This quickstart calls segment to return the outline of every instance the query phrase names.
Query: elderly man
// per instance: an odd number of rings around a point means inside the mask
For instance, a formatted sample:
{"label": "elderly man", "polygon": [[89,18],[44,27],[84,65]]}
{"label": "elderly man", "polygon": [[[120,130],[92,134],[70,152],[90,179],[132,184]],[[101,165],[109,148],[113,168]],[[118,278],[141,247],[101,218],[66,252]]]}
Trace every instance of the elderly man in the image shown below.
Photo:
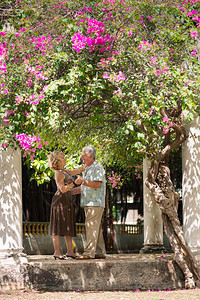
{"label": "elderly man", "polygon": [[85,215],[86,240],[86,244],[84,248],[84,252],[81,256],[77,256],[76,259],[84,259],[101,258],[105,258],[106,253],[104,241],[102,231],[101,220],[105,205],[105,196],[106,188],[105,171],[103,167],[95,160],[96,152],[95,148],[91,146],[87,146],[83,148],[81,157],[86,167],[83,177],[79,177],[80,182],[77,184],[81,184],[81,206],[84,207]]}

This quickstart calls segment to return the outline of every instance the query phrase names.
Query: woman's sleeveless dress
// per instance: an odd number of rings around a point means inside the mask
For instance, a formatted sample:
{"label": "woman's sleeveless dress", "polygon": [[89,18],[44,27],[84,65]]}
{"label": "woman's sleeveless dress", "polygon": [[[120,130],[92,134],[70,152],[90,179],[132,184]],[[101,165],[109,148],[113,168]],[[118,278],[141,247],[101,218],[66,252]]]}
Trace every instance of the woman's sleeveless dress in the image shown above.
{"label": "woman's sleeveless dress", "polygon": [[75,204],[74,197],[71,193],[71,191],[69,191],[63,194],[59,189],[58,189],[56,193],[54,195],[52,199],[50,217],[50,234],[52,235],[67,236],[72,236],[72,237],[76,236],[76,230],[75,209]]}

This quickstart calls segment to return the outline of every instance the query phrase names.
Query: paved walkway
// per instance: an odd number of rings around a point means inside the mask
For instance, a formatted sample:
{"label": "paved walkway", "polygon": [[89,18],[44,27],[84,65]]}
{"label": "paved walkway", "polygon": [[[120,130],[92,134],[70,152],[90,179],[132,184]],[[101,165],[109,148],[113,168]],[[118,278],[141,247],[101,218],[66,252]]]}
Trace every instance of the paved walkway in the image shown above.
{"label": "paved walkway", "polygon": [[16,291],[12,291],[8,292],[0,293],[0,299],[5,300],[48,300],[130,300],[174,300],[200,300],[200,289],[195,289],[193,290],[187,290],[165,291],[151,291],[143,292],[139,291],[135,292],[129,291],[100,292],[94,292],[96,291],[88,292],[78,292],[80,291],[72,292],[40,292],[32,290],[24,291],[26,290]]}

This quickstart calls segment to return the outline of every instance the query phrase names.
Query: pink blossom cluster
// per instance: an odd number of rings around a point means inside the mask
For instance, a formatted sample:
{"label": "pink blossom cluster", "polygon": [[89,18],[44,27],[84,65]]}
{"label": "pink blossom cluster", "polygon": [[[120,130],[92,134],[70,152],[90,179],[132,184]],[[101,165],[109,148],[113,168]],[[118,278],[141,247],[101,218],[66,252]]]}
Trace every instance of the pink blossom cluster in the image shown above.
{"label": "pink blossom cluster", "polygon": [[88,23],[88,27],[87,32],[88,34],[95,33],[98,37],[98,35],[102,35],[105,31],[105,27],[104,23],[94,19],[89,19]]}
{"label": "pink blossom cluster", "polygon": [[9,126],[9,125],[10,120],[8,118],[11,114],[15,114],[15,111],[13,110],[8,110],[7,112],[6,110],[6,115],[3,119],[3,121],[5,125],[5,126]]}
{"label": "pink blossom cluster", "polygon": [[0,74],[3,73],[7,72],[6,71],[6,67],[5,58],[8,52],[8,49],[6,47],[6,43],[0,43]]}
{"label": "pink blossom cluster", "polygon": [[8,90],[9,89],[5,88],[5,83],[1,84],[0,83],[0,87],[4,89],[1,89],[0,93],[3,94],[8,94]]}
{"label": "pink blossom cluster", "polygon": [[18,37],[21,33],[26,31],[26,29],[24,28],[22,28],[18,31],[20,32],[15,32],[15,36]]}
{"label": "pink blossom cluster", "polygon": [[139,24],[140,22],[140,24],[144,23],[144,17],[142,16],[140,16]]}
{"label": "pink blossom cluster", "polygon": [[19,0],[15,2],[15,7],[17,7],[21,2],[21,0]]}
{"label": "pink blossom cluster", "polygon": [[194,4],[200,2],[200,0],[185,0],[181,3],[184,4],[189,3]]}
{"label": "pink blossom cluster", "polygon": [[36,150],[35,146],[38,145],[36,146],[40,149],[42,148],[41,139],[39,137],[33,136],[28,137],[25,133],[20,134],[16,135],[16,137],[19,142],[21,147],[26,151],[28,151],[35,152]]}
{"label": "pink blossom cluster", "polygon": [[136,171],[135,173],[136,179],[140,179],[141,177],[141,175]]}
{"label": "pink blossom cluster", "polygon": [[139,152],[137,153],[142,152],[143,152],[142,145],[141,141],[140,143],[139,141],[138,143],[141,148],[136,150],[136,152]]}
{"label": "pink blossom cluster", "polygon": [[139,50],[143,50],[146,51],[151,49],[152,44],[150,43],[148,42],[150,41],[141,41],[140,45],[139,46]]}
{"label": "pink blossom cluster", "polygon": [[15,104],[18,105],[22,102],[25,102],[29,104],[34,105],[38,104],[40,100],[44,98],[45,96],[43,91],[41,91],[39,95],[33,94],[29,96],[30,97],[23,99],[25,98],[16,96],[15,99]]}
{"label": "pink blossom cluster", "polygon": [[114,4],[118,1],[116,0],[107,0],[103,2],[104,5],[109,4],[115,5]]}
{"label": "pink blossom cluster", "polygon": [[[35,156],[36,148],[41,149],[42,147],[41,139],[39,137],[33,136],[28,136],[24,133],[16,135],[16,139],[18,140],[21,147],[24,151],[24,153],[23,157],[27,157],[28,154],[30,154],[31,160],[33,160]],[[48,142],[44,142],[44,143],[46,146]]]}
{"label": "pink blossom cluster", "polygon": [[109,73],[104,73],[103,76],[104,79],[109,79],[111,82],[113,79],[117,81],[118,82],[123,81],[125,80],[125,76],[124,75],[120,70],[118,75],[114,73],[110,75],[107,74]]}
{"label": "pink blossom cluster", "polygon": [[27,101],[28,102],[32,105],[34,105],[38,104],[41,99],[45,97],[44,93],[42,91],[38,96],[33,94],[34,95],[30,95]]}
{"label": "pink blossom cluster", "polygon": [[55,8],[58,9],[63,9],[61,8],[66,9],[66,6],[61,6],[67,2],[68,1],[60,1],[60,5]]}
{"label": "pink blossom cluster", "polygon": [[136,178],[136,179],[140,179],[141,177],[140,170],[142,170],[142,166],[140,165],[136,166],[135,174]]}
{"label": "pink blossom cluster", "polygon": [[[49,49],[47,48],[47,44],[51,41],[51,37],[50,35],[46,37],[45,36],[39,37],[34,37],[29,40],[29,42],[35,44],[36,49],[38,49],[43,53],[41,54],[45,55],[45,50]],[[50,49],[52,46],[52,44],[50,44],[49,47]]]}
{"label": "pink blossom cluster", "polygon": [[[106,50],[110,50],[112,46],[108,45],[106,47],[106,44],[113,41],[115,37],[108,35],[110,34],[103,35],[105,32],[105,27],[104,23],[97,20],[93,19],[86,18],[85,21],[83,18],[79,23],[78,21],[78,25],[81,23],[87,22],[87,27],[88,25],[87,32],[88,36],[86,36],[81,33],[78,31],[72,38],[72,47],[78,52],[79,52],[86,47],[86,44],[89,48],[89,52],[90,52],[94,51],[97,46],[101,46],[100,50],[98,51],[103,52]],[[94,37],[89,36],[91,33]]]}
{"label": "pink blossom cluster", "polygon": [[197,50],[195,49],[189,54],[195,56],[197,54]]}
{"label": "pink blossom cluster", "polygon": [[157,58],[158,57],[155,57],[151,56],[151,62],[152,64],[156,64]]}
{"label": "pink blossom cluster", "polygon": [[114,38],[108,34],[105,36],[101,36],[99,35],[94,38],[93,38],[83,35],[79,32],[72,37],[72,45],[74,49],[78,52],[86,47],[87,44],[89,48],[89,52],[95,51],[94,50],[96,46],[104,46],[98,51],[103,52],[106,50],[110,50],[110,46],[108,44],[106,47],[106,43],[112,41],[113,41]]}
{"label": "pink blossom cluster", "polygon": [[110,60],[111,62],[114,58],[115,57],[111,57],[106,59],[105,58],[101,58],[99,64],[98,62],[98,66],[101,66],[99,67],[104,68],[110,64]]}
{"label": "pink blossom cluster", "polygon": [[44,77],[43,73],[38,71],[40,69],[44,67],[40,66],[36,66],[35,68],[33,67],[29,67],[26,65],[25,69],[26,67],[26,71],[27,69],[30,73],[34,74],[35,77],[40,79],[42,80],[46,80],[49,78],[45,76]]}
{"label": "pink blossom cluster", "polygon": [[191,31],[190,33],[191,37],[195,37],[198,33],[195,31]]}
{"label": "pink blossom cluster", "polygon": [[112,93],[114,94],[118,94],[122,95],[122,90],[120,89],[117,90]]}
{"label": "pink blossom cluster", "polygon": [[169,69],[168,65],[167,67],[166,65],[165,67],[159,70],[156,70],[156,76],[158,76],[164,73],[165,71],[166,73]]}
{"label": "pink blossom cluster", "polygon": [[[78,14],[79,15],[83,14],[88,11],[88,12],[92,13],[92,8],[88,7],[90,8],[84,7],[83,8]],[[97,5],[97,4],[96,3],[96,5]]]}
{"label": "pink blossom cluster", "polygon": [[167,124],[169,125],[164,126],[163,130],[164,134],[167,134],[169,131],[171,126],[172,127],[173,127],[173,123],[172,120],[171,122],[169,118],[165,117],[164,116],[162,121],[165,123],[165,122],[170,124]]}
{"label": "pink blossom cluster", "polygon": [[113,172],[115,171],[112,171],[112,176],[107,178],[110,180],[110,181],[112,188],[118,189],[117,188],[122,186],[123,184],[124,183],[120,182],[122,176],[120,174],[118,175]]}
{"label": "pink blossom cluster", "polygon": [[[200,18],[198,14],[200,13],[196,10],[192,10],[189,12],[187,12],[187,16],[191,18],[193,19],[191,20],[197,21],[198,24],[197,27],[200,28]],[[182,5],[189,3],[191,4],[200,3],[200,0],[184,0],[182,3]],[[183,7],[179,6],[179,7],[184,13],[185,9]]]}

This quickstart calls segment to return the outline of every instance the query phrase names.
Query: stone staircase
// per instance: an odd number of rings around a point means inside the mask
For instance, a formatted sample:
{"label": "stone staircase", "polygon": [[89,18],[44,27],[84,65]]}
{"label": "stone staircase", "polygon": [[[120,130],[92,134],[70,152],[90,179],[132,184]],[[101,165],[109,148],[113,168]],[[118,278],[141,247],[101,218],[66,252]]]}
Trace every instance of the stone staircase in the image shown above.
{"label": "stone staircase", "polygon": [[29,287],[40,290],[63,291],[90,291],[94,290],[103,291],[132,290],[156,290],[179,289],[184,288],[184,277],[180,269],[173,261],[172,254],[108,254],[106,259],[76,260],[72,259],[66,260],[54,260],[53,256],[45,255],[34,255],[28,256],[28,267]]}

